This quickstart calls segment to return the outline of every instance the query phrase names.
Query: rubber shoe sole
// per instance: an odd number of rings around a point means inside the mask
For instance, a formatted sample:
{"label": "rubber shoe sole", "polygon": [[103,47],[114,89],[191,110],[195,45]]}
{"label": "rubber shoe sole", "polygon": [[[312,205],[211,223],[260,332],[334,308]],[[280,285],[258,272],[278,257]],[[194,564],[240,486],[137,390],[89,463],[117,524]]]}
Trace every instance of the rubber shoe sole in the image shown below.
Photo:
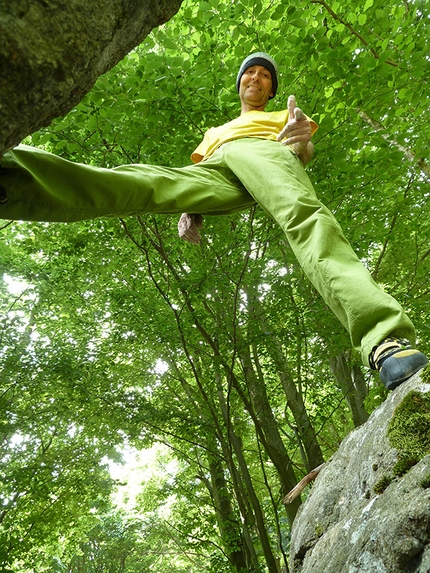
{"label": "rubber shoe sole", "polygon": [[384,360],[379,371],[380,380],[388,390],[392,390],[404,382],[421,369],[429,362],[428,358],[422,353],[415,349],[406,349],[395,353]]}

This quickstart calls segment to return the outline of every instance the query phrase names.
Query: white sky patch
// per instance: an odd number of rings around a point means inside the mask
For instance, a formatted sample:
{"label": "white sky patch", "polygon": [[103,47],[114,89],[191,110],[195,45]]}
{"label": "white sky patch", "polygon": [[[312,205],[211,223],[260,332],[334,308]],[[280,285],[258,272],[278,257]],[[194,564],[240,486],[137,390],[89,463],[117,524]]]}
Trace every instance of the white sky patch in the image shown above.
{"label": "white sky patch", "polygon": [[149,480],[155,476],[159,476],[160,483],[169,479],[173,479],[178,469],[176,460],[173,458],[165,464],[160,461],[169,450],[167,447],[160,444],[155,444],[151,449],[139,450],[127,445],[121,452],[124,463],[120,464],[108,460],[110,474],[113,479],[119,480],[120,484],[113,496],[113,502],[118,506],[130,512],[135,510],[136,502],[136,497],[142,492],[145,482]]}
{"label": "white sky patch", "polygon": [[161,359],[158,359],[156,362],[154,369],[154,372],[159,375],[162,375],[168,371],[169,367],[168,363],[167,363]]}
{"label": "white sky patch", "polygon": [[29,441],[29,437],[19,433],[14,433],[11,437],[9,441],[9,447],[12,449],[21,449],[25,448],[25,444]]}
{"label": "white sky patch", "polygon": [[8,290],[11,295],[17,296],[21,295],[24,291],[33,286],[26,282],[26,281],[14,278],[7,274],[3,274],[3,279],[6,284]]}
{"label": "white sky patch", "polygon": [[269,284],[265,283],[261,283],[258,287],[259,292],[269,292],[271,290],[271,286]]}

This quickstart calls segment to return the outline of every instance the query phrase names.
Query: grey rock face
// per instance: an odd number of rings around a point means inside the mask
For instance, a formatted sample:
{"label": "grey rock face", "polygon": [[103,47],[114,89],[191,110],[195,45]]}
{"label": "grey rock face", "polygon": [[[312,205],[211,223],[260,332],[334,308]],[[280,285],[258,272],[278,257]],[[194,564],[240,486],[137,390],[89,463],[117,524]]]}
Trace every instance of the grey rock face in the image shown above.
{"label": "grey rock face", "polygon": [[53,118],[64,115],[90,90],[99,76],[111,68],[144,39],[153,28],[167,21],[178,11],[182,0],[53,0],[1,0],[0,8],[0,155],[6,149],[19,143],[23,138],[41,127],[49,124]]}
{"label": "grey rock face", "polygon": [[[340,448],[319,475],[307,500],[300,509],[293,526],[291,545],[291,568],[293,573],[428,573],[430,569],[430,488],[423,486],[423,480],[430,477],[430,456],[426,456],[401,477],[393,477],[393,468],[398,459],[398,452],[390,446],[387,436],[387,428],[395,409],[412,389],[422,394],[430,393],[430,384],[423,382],[418,373],[388,396],[387,400],[376,410],[365,424],[351,433],[342,443]],[[391,482],[382,493],[376,494],[374,488],[386,476],[390,476]]]}

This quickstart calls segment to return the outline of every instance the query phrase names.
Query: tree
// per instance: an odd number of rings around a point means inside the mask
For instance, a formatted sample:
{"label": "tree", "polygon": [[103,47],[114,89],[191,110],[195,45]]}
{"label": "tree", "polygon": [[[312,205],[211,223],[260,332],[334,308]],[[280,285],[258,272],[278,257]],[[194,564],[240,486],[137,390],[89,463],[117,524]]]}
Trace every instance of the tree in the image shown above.
{"label": "tree", "polygon": [[[178,242],[175,217],[132,217],[122,221],[106,219],[76,224],[3,224],[2,272],[31,286],[16,300],[3,288],[4,397],[10,400],[4,414],[5,456],[13,455],[18,477],[10,495],[26,486],[24,452],[13,452],[18,427],[27,443],[39,444],[35,421],[51,398],[49,413],[62,433],[58,439],[61,467],[72,465],[74,443],[86,444],[76,471],[84,472],[91,457],[103,476],[102,459],[116,454],[108,448],[128,441],[141,449],[156,441],[166,444],[181,465],[173,484],[152,484],[153,509],[140,502],[152,526],[136,525],[136,536],[155,529],[159,543],[195,544],[216,572],[287,568],[289,526],[299,505],[283,508],[281,500],[287,489],[336,450],[345,433],[365,420],[367,415],[386,395],[376,379],[360,364],[344,332],[304,277],[283,235],[261,209],[228,217],[206,217],[201,247]],[[427,145],[429,96],[424,80],[429,66],[426,50],[429,21],[421,3],[368,1],[362,6],[311,1],[300,4],[240,1],[232,4],[217,2],[185,3],[176,18],[154,32],[109,74],[101,77],[91,92],[66,118],[33,135],[31,142],[70,159],[110,167],[131,161],[183,166],[207,127],[233,118],[238,112],[234,83],[239,62],[252,50],[262,49],[277,58],[281,71],[278,105],[294,92],[300,106],[321,125],[315,137],[317,156],[308,169],[321,199],[332,209],[353,246],[376,280],[405,306],[416,325],[421,348],[428,353],[428,272],[429,268],[428,157]],[[80,532],[71,528],[68,542],[76,545],[94,530],[90,502],[77,506],[64,496],[70,515],[82,517]],[[170,494],[177,496],[170,528],[155,512]],[[62,553],[58,522],[46,522],[51,553]],[[55,484],[53,470],[44,473],[35,466],[34,475],[46,476],[46,500]],[[83,500],[98,498],[81,478]],[[29,533],[35,552],[44,546],[40,536]],[[19,572],[20,546],[8,555]],[[69,436],[72,421],[80,420],[79,435]],[[105,500],[111,485],[94,490]],[[47,424],[44,443],[54,435]],[[15,512],[23,524],[29,513]],[[64,492],[73,487],[65,478]]]}

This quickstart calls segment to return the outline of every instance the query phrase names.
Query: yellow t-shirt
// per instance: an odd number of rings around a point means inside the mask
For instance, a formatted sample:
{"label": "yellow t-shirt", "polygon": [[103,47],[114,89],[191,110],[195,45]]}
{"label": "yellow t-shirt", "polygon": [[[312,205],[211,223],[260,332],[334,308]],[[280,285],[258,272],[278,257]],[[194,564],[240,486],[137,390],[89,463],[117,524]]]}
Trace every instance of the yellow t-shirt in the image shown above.
{"label": "yellow t-shirt", "polygon": [[[203,140],[192,154],[191,159],[195,164],[208,158],[220,146],[225,143],[239,138],[254,137],[272,140],[276,140],[278,135],[288,120],[288,110],[274,112],[254,111],[246,112],[235,119],[221,126],[209,129],[205,134]],[[318,129],[318,125],[309,117],[311,124],[312,135]]]}

